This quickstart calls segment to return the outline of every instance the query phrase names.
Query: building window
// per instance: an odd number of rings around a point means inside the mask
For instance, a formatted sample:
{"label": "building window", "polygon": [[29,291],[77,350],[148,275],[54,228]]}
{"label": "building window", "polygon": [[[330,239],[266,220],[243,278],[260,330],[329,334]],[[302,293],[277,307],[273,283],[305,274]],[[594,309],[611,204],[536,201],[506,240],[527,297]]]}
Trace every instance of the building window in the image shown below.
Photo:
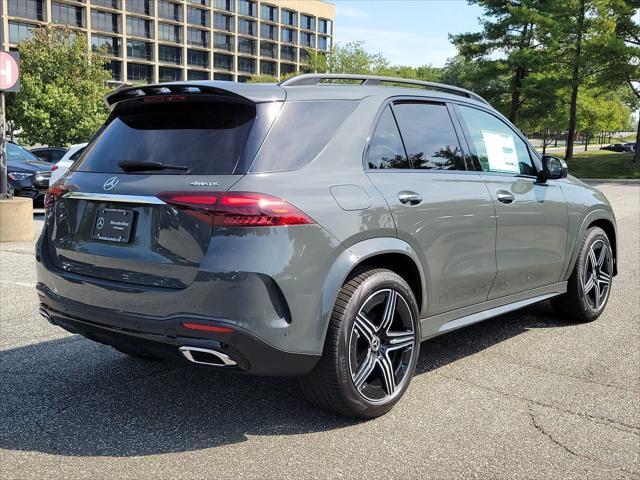
{"label": "building window", "polygon": [[214,33],[214,48],[229,51],[233,51],[233,38],[232,36],[219,33]]}
{"label": "building window", "polygon": [[115,13],[106,12],[102,11],[92,10],[91,13],[91,28],[97,30],[101,30],[107,32],[120,33],[120,15]]}
{"label": "building window", "polygon": [[213,75],[214,80],[225,81],[233,81],[233,75],[231,74],[218,73],[214,73],[214,77]]}
{"label": "building window", "polygon": [[190,3],[199,5],[204,6],[209,6],[209,0],[186,0]]}
{"label": "building window", "polygon": [[276,77],[277,73],[277,70],[276,63],[267,61],[260,60],[260,74],[263,75],[268,75],[274,77]]}
{"label": "building window", "polygon": [[240,18],[238,21],[238,33],[251,36],[256,36],[256,22],[254,21]]}
{"label": "building window", "polygon": [[105,68],[111,72],[112,79],[116,81],[121,81],[122,75],[122,62],[117,60],[112,60],[106,64]]}
{"label": "building window", "polygon": [[331,32],[331,20],[325,19],[320,18],[319,20],[318,18],[318,31],[319,33],[330,34]]}
{"label": "building window", "polygon": [[290,25],[288,26],[296,27],[297,25],[297,13],[293,11],[283,9],[281,15],[282,16],[281,23],[285,25]]}
{"label": "building window", "polygon": [[127,0],[126,5],[127,11],[132,12],[139,13],[147,15],[153,15],[153,0]]}
{"label": "building window", "polygon": [[214,13],[214,28],[220,30],[228,31],[230,32],[234,31],[233,17],[218,13]]}
{"label": "building window", "polygon": [[215,4],[214,5],[216,9],[224,10],[230,12],[234,12],[234,0],[215,0]]}
{"label": "building window", "polygon": [[209,73],[204,71],[188,70],[187,75],[187,79],[191,81],[204,80],[208,80],[209,78]]}
{"label": "building window", "polygon": [[8,0],[8,12],[9,16],[20,17],[35,20],[39,20],[43,21],[45,18],[45,0]]}
{"label": "building window", "polygon": [[243,15],[254,17],[256,16],[256,2],[248,0],[238,0],[238,14]]}
{"label": "building window", "polygon": [[153,71],[153,65],[141,64],[133,63],[129,62],[127,65],[127,81],[143,81],[149,83],[152,81]]}
{"label": "building window", "polygon": [[297,40],[296,31],[292,29],[285,28],[281,28],[281,40],[283,43],[287,43],[296,44]]}
{"label": "building window", "polygon": [[314,17],[303,14],[301,14],[300,19],[300,28],[302,29],[311,30],[315,30],[315,19]]}
{"label": "building window", "polygon": [[288,61],[296,62],[297,60],[297,54],[296,50],[298,50],[294,47],[286,46],[281,46],[281,50],[280,55],[281,60]]}
{"label": "building window", "polygon": [[301,32],[300,35],[301,36],[300,41],[300,45],[304,47],[313,48],[315,48],[315,35],[311,33],[303,32]]}
{"label": "building window", "polygon": [[38,26],[34,25],[9,21],[9,42],[15,44],[20,43],[21,41],[30,39],[33,35],[33,29]]}
{"label": "building window", "polygon": [[214,68],[223,70],[232,71],[233,69],[233,57],[229,55],[220,54],[216,53],[214,56]]}
{"label": "building window", "polygon": [[181,43],[182,39],[182,31],[180,26],[160,23],[158,25],[158,39],[175,43]]}
{"label": "building window", "polygon": [[151,61],[153,58],[153,46],[151,43],[135,40],[127,40],[127,54],[128,58],[133,58]]}
{"label": "building window", "polygon": [[165,19],[177,21],[182,21],[182,6],[178,4],[166,1],[167,0],[158,0],[158,17]]}
{"label": "building window", "polygon": [[65,4],[54,1],[51,4],[51,17],[53,23],[67,25],[75,27],[84,27],[85,22],[84,15],[84,7]]}
{"label": "building window", "polygon": [[330,46],[329,37],[319,36],[318,37],[318,43],[317,47],[319,50],[328,51]]}
{"label": "building window", "polygon": [[301,63],[308,63],[309,60],[309,56],[308,52],[304,49],[300,49],[299,58],[300,56],[299,61]]}
{"label": "building window", "polygon": [[262,39],[277,40],[277,26],[269,24],[262,23],[260,26],[260,36]]}
{"label": "building window", "polygon": [[278,20],[277,7],[269,5],[263,4],[261,6],[261,16],[260,14],[261,19],[266,21],[277,22]]}
{"label": "building window", "polygon": [[187,52],[187,65],[197,66],[205,68],[209,68],[209,53],[206,51],[202,51],[198,50],[188,49]]}
{"label": "building window", "polygon": [[120,45],[121,47],[121,42],[120,38],[93,34],[91,36],[92,51],[93,50],[103,54],[114,56],[120,56],[121,54]]}
{"label": "building window", "polygon": [[129,35],[148,38],[151,38],[152,24],[150,20],[147,20],[128,16],[126,21],[127,23],[127,34]]}
{"label": "building window", "polygon": [[260,54],[262,57],[266,57],[270,58],[275,59],[277,55],[277,45],[274,43],[265,42],[261,42],[260,45]]}
{"label": "building window", "polygon": [[200,46],[208,48],[210,43],[210,33],[207,31],[201,30],[194,28],[187,28],[187,43],[192,45]]}
{"label": "building window", "polygon": [[208,11],[192,7],[187,7],[187,23],[194,25],[209,27],[209,13]]}
{"label": "building window", "polygon": [[285,63],[281,63],[280,66],[280,75],[283,76],[291,74],[296,72],[296,65],[292,64]]}
{"label": "building window", "polygon": [[160,62],[169,63],[180,65],[182,62],[182,48],[165,45],[158,45],[158,59]]}
{"label": "building window", "polygon": [[256,41],[248,38],[238,37],[238,52],[244,54],[256,55]]}
{"label": "building window", "polygon": [[93,5],[105,7],[115,9],[120,9],[120,0],[92,0],[89,2]]}
{"label": "building window", "polygon": [[165,82],[182,81],[182,70],[180,69],[160,66],[159,69],[159,82]]}
{"label": "building window", "polygon": [[255,59],[242,57],[238,57],[238,71],[251,74],[255,74],[256,70],[256,63]]}

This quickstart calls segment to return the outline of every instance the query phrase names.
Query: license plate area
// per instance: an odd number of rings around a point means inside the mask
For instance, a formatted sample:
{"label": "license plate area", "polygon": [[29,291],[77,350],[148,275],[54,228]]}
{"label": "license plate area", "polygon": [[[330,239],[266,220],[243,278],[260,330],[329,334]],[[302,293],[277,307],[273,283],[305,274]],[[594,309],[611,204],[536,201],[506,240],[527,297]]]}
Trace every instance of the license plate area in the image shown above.
{"label": "license plate area", "polygon": [[96,214],[93,228],[92,237],[95,240],[118,243],[127,243],[130,241],[134,217],[134,210],[125,208],[99,208]]}

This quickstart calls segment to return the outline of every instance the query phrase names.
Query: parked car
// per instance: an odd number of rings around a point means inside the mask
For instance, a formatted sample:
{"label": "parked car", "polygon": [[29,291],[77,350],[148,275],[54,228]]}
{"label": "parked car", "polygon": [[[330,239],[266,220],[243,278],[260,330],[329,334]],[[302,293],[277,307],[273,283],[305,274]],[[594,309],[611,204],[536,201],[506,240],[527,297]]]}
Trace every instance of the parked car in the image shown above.
{"label": "parked car", "polygon": [[62,158],[67,151],[67,149],[62,147],[37,147],[29,150],[30,152],[41,160],[46,162],[55,164]]}
{"label": "parked car", "polygon": [[629,148],[631,152],[635,151],[636,145],[636,143],[634,142],[627,142],[623,144],[623,146]]}
{"label": "parked car", "polygon": [[605,150],[622,153],[631,152],[635,151],[634,150],[634,144],[628,143],[624,143],[626,144],[611,144],[606,146],[600,147],[600,150]]}
{"label": "parked car", "polygon": [[464,89],[426,82],[365,76],[307,74],[273,86],[210,81],[140,86],[118,90],[105,98],[112,111],[103,130],[65,178],[49,190],[45,226],[37,245],[37,287],[43,316],[56,325],[140,358],[167,358],[259,375],[300,375],[303,393],[316,405],[350,416],[369,418],[384,414],[403,396],[415,371],[421,341],[547,299],[566,321],[588,322],[596,319],[606,306],[617,266],[616,225],[612,207],[601,192],[568,175],[566,165],[559,157],[539,156],[520,132],[482,98]]}
{"label": "parked car", "polygon": [[60,178],[66,173],[71,166],[80,156],[84,151],[88,143],[82,143],[80,144],[76,144],[71,146],[59,162],[57,162],[53,169],[51,177],[51,183],[52,185]]}
{"label": "parked car", "polygon": [[51,164],[41,161],[30,152],[16,144],[11,142],[7,142],[7,172],[8,182],[16,196],[32,198],[35,206],[42,206],[45,194],[49,186],[49,181],[51,173]]}

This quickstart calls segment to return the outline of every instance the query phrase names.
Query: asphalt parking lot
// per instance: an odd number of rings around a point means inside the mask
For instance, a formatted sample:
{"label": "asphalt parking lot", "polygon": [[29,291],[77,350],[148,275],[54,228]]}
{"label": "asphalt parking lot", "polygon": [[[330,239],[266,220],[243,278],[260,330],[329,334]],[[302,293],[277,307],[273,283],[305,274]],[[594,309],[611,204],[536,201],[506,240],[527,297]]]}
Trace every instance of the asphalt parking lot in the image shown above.
{"label": "asphalt parking lot", "polygon": [[[38,315],[32,243],[0,244],[1,299],[0,308],[0,478],[173,478],[475,478],[640,478],[640,185],[599,185],[615,206],[619,230],[620,268],[606,312],[594,324],[574,325],[552,314],[548,304],[541,304],[423,343],[417,373],[405,397],[390,414],[369,422],[350,421],[317,410],[303,402],[295,380],[239,376],[199,366],[178,367],[160,362],[139,361],[50,325]],[[40,229],[43,215],[34,216],[34,229]]]}

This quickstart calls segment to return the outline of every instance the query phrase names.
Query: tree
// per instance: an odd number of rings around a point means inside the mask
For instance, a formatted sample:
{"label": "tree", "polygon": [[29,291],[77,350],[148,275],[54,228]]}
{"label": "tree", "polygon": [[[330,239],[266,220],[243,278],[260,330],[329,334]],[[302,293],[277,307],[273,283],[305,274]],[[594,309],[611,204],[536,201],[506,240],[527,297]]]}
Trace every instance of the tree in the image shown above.
{"label": "tree", "polygon": [[60,146],[87,141],[106,119],[108,111],[101,98],[110,90],[106,83],[111,74],[105,69],[106,61],[97,53],[88,51],[86,39],[82,34],[63,27],[47,25],[34,30],[32,38],[19,44],[21,59],[21,90],[11,100],[7,113],[14,126],[23,129],[22,140],[27,144],[39,144]]}
{"label": "tree", "polygon": [[360,41],[349,42],[344,45],[337,44],[327,53],[308,50],[307,51],[309,57],[304,68],[309,71],[323,73],[375,74],[390,66],[387,59],[380,53],[372,54],[366,51],[364,47],[364,43]]}
{"label": "tree", "polygon": [[604,92],[600,89],[596,88],[584,88],[579,95],[577,103],[577,129],[582,132],[585,138],[585,150],[587,150],[589,139],[593,137],[597,133],[609,131],[609,132],[626,130],[629,126],[631,122],[631,113],[628,107],[621,101],[620,96],[617,92]]}

